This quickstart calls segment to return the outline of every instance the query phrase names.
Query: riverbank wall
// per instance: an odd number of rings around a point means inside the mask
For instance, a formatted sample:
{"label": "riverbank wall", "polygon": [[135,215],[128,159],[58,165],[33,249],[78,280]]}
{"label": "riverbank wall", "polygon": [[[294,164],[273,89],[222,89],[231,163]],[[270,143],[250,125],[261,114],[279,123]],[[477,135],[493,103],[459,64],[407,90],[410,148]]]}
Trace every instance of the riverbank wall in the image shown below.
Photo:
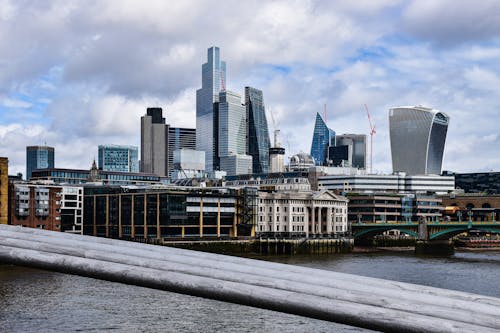
{"label": "riverbank wall", "polygon": [[162,245],[193,250],[223,254],[242,254],[281,255],[310,254],[319,254],[348,253],[353,251],[354,241],[350,238],[333,239],[328,238],[308,239],[289,239],[267,238],[261,238],[259,239],[237,240],[219,240],[201,241],[197,240],[187,241],[163,241]]}

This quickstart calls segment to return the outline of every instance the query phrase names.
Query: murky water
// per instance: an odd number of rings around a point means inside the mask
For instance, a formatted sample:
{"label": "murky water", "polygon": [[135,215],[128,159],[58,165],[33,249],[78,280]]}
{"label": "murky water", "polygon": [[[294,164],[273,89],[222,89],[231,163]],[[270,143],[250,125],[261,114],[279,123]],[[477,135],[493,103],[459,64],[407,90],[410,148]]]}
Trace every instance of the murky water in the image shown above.
{"label": "murky water", "polygon": [[[86,278],[19,267],[0,265],[0,332],[99,332],[103,331],[124,332],[345,332],[365,332],[365,330],[297,316],[161,291]],[[461,252],[451,257],[418,257],[408,253],[382,253],[335,255],[320,257],[302,256],[265,258],[270,260],[305,266],[458,290],[499,297],[500,252]]]}

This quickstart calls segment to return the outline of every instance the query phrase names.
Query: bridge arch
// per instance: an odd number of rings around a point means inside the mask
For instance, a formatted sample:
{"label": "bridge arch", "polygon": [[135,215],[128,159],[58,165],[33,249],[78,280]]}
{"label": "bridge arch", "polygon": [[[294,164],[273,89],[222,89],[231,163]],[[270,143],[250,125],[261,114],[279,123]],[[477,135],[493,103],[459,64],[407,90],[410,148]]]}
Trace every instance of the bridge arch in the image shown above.
{"label": "bridge arch", "polygon": [[354,239],[360,238],[367,235],[371,235],[373,236],[381,234],[384,232],[391,230],[399,230],[399,231],[407,234],[416,238],[418,238],[418,232],[403,227],[391,226],[390,227],[382,228],[380,227],[363,230],[357,233],[353,234]]}
{"label": "bridge arch", "polygon": [[[467,227],[469,226],[463,226],[465,227],[460,227],[442,230],[432,234],[428,236],[430,240],[448,238],[450,238],[461,233],[471,230]],[[474,230],[478,230],[486,232],[496,233],[500,233],[500,228],[494,227],[480,227],[474,226],[473,228]]]}

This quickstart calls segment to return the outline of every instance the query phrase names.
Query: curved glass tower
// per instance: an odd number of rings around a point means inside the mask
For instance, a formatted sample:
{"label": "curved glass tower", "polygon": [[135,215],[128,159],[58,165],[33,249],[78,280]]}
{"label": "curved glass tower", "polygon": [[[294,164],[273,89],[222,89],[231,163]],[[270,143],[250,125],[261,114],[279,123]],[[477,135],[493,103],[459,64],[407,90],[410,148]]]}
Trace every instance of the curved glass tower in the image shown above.
{"label": "curved glass tower", "polygon": [[267,120],[266,117],[262,91],[258,89],[250,87],[245,87],[245,101],[247,114],[248,134],[247,154],[252,156],[253,165],[252,168],[254,173],[267,173],[269,170],[269,153],[270,143]]}
{"label": "curved glass tower", "polygon": [[316,118],[313,136],[310,155],[314,158],[316,165],[323,165],[327,164],[328,148],[330,146],[335,146],[335,132],[327,127],[325,122],[319,113],[317,113]]}
{"label": "curved glass tower", "polygon": [[413,107],[400,107],[389,109],[389,116],[390,136],[393,171],[398,172],[400,171],[412,175],[441,174],[441,169],[449,118],[445,113],[433,109],[420,106]]}

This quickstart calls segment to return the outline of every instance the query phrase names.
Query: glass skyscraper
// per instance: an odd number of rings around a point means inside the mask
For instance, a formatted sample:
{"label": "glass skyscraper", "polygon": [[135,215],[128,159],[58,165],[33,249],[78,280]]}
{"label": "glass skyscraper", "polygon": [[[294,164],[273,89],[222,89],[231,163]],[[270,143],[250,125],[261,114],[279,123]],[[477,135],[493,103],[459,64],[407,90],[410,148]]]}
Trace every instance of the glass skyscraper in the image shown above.
{"label": "glass skyscraper", "polygon": [[54,158],[55,152],[53,147],[43,146],[27,146],[26,151],[26,179],[28,180],[31,178],[33,170],[40,169],[54,168]]}
{"label": "glass skyscraper", "polygon": [[328,150],[328,146],[335,146],[335,132],[328,128],[325,122],[319,113],[317,113],[316,118],[312,142],[310,155],[314,158],[316,165],[323,165],[327,164]]}
{"label": "glass skyscraper", "polygon": [[267,173],[269,170],[269,155],[270,141],[268,128],[262,91],[251,87],[245,87],[245,99],[247,119],[248,124],[247,129],[248,142],[247,143],[247,154],[252,156],[252,169],[253,173]]}
{"label": "glass skyscraper", "polygon": [[445,113],[433,109],[420,106],[408,106],[389,109],[389,120],[392,163],[394,172],[405,172],[410,175],[441,174],[441,169],[449,118]]}
{"label": "glass skyscraper", "polygon": [[196,99],[196,150],[205,151],[206,167],[206,171],[212,171],[214,163],[215,143],[214,139],[217,134],[214,130],[214,108],[213,104],[218,101],[219,94],[226,82],[226,63],[220,60],[220,52],[218,47],[212,47],[208,49],[207,62],[202,65],[202,88],[197,90]]}
{"label": "glass skyscraper", "polygon": [[245,107],[241,102],[241,96],[236,93],[228,91],[221,91],[219,99],[219,122],[218,139],[219,147],[218,151],[220,157],[236,154],[242,155],[246,155],[246,111]]}
{"label": "glass skyscraper", "polygon": [[139,173],[138,151],[138,147],[134,146],[114,145],[98,145],[98,169],[105,171],[130,172]]}

